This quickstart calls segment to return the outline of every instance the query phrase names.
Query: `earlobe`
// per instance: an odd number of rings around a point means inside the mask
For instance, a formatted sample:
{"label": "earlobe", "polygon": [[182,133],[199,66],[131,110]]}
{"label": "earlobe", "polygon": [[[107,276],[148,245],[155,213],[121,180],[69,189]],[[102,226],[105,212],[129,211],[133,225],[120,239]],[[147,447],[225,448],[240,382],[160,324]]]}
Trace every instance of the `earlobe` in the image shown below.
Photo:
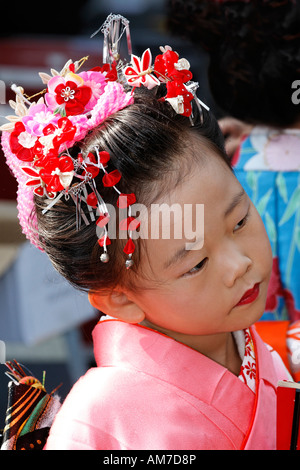
{"label": "earlobe", "polygon": [[129,323],[140,323],[145,319],[145,315],[143,311],[134,301],[129,299],[127,295],[123,291],[113,290],[109,293],[93,292],[90,291],[88,295],[89,301],[93,307],[102,312],[108,315],[119,319]]}

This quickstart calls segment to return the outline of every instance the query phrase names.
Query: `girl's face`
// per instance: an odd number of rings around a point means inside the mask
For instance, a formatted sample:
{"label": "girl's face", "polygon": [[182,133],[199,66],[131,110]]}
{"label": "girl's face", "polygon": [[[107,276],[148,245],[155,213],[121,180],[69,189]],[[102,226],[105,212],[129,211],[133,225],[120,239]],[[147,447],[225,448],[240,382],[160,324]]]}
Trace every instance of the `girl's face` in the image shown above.
{"label": "girl's face", "polygon": [[[183,215],[185,204],[192,204],[195,209],[197,204],[204,204],[204,243],[200,242],[203,226],[197,236],[199,249],[186,249],[186,244],[192,242],[184,236],[184,223],[182,219],[182,239],[144,239],[145,247],[141,244],[141,271],[143,275],[138,279],[140,289],[130,292],[130,297],[144,311],[145,319],[144,324],[189,344],[188,340],[184,341],[185,335],[210,335],[244,329],[258,320],[264,311],[268,284],[272,263],[271,249],[263,223],[257,211],[234,175],[222,160],[210,151],[198,166],[194,163],[189,176],[166,198],[156,203],[180,204]],[[174,224],[171,217],[171,229],[169,233],[174,234]]]}

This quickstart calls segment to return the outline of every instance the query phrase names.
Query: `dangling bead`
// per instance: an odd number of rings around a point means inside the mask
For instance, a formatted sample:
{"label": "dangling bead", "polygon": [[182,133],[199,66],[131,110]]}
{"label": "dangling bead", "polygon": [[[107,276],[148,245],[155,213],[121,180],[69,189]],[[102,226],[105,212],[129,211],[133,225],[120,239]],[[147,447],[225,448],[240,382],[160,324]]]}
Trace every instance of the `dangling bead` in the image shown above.
{"label": "dangling bead", "polygon": [[109,261],[109,256],[107,252],[103,253],[102,253],[100,257],[101,262],[106,263]]}
{"label": "dangling bead", "polygon": [[132,259],[127,259],[125,263],[125,265],[126,269],[130,269],[133,265],[134,263]]}

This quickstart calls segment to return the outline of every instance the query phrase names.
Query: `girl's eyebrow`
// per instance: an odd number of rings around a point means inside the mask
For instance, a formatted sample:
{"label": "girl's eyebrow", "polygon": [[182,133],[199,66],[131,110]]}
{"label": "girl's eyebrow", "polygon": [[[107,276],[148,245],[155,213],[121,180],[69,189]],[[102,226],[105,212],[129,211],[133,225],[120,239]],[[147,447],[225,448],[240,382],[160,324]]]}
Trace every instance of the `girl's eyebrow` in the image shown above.
{"label": "girl's eyebrow", "polygon": [[243,188],[242,188],[240,192],[234,196],[230,204],[226,210],[224,214],[224,218],[228,217],[228,215],[230,215],[235,208],[241,201],[244,197],[246,193],[245,192]]}

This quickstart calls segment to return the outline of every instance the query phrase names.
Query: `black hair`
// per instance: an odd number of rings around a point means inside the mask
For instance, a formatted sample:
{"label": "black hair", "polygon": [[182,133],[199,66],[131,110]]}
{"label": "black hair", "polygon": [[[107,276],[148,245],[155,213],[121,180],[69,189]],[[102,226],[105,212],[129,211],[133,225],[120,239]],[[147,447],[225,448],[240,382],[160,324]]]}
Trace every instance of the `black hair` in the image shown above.
{"label": "black hair", "polygon": [[[193,139],[193,134],[197,136],[204,150],[213,147],[218,155],[230,166],[224,147],[223,136],[215,119],[212,114],[203,109],[202,118],[197,106],[194,105],[192,124],[188,118],[177,114],[168,103],[160,101],[153,91],[141,88],[135,91],[134,103],[110,116],[78,145],[69,151],[73,157],[80,151],[84,154],[95,151],[95,145],[101,150],[109,152],[111,159],[107,171],[117,169],[123,174],[117,188],[123,193],[135,193],[138,203],[148,205],[164,190],[170,189],[170,184],[176,185],[180,179],[181,171],[185,164],[183,151]],[[102,263],[99,259],[103,249],[99,247],[95,222],[88,225],[82,223],[79,231],[76,227],[76,207],[72,200],[60,199],[47,213],[42,213],[49,202],[46,198],[35,197],[35,207],[37,218],[40,244],[49,256],[55,268],[75,287],[85,290],[98,290],[112,287],[128,280],[138,267],[139,251],[138,245],[133,257],[135,263],[128,273],[124,266],[125,256],[122,251],[126,241],[117,239],[108,246],[109,263]],[[118,195],[112,188],[103,188],[101,176],[95,178],[96,187],[106,204],[112,204],[115,208]],[[168,184],[156,184],[162,181],[168,181]],[[86,203],[80,207],[87,211]]]}
{"label": "black hair", "polygon": [[300,78],[300,9],[299,0],[264,0],[238,1],[226,0],[222,1],[210,0],[168,0],[168,27],[174,34],[180,34],[197,46],[207,51],[209,58],[209,83],[214,100],[224,113],[253,124],[269,125],[282,128],[295,124],[300,116],[300,108],[292,102],[292,83]]}

